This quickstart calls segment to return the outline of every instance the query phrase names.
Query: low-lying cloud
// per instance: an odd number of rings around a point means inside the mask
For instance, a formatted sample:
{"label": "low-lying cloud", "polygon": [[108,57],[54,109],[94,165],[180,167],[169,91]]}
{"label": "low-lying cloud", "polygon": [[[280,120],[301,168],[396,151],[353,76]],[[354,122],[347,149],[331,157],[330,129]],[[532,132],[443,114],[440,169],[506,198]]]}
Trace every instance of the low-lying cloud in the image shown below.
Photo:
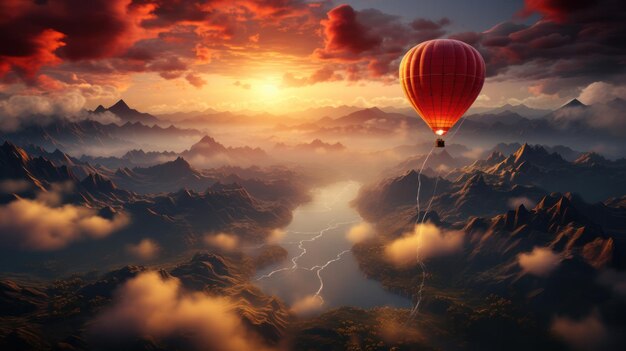
{"label": "low-lying cloud", "polygon": [[183,291],[179,280],[174,278],[164,279],[156,272],[145,272],[126,282],[116,293],[112,305],[96,318],[92,326],[92,332],[96,335],[115,340],[139,337],[164,339],[183,336],[189,339],[197,350],[243,351],[250,350],[264,350],[268,349],[256,334],[248,330],[237,313],[235,302],[225,297],[210,296],[203,293]]}
{"label": "low-lying cloud", "polygon": [[96,120],[104,124],[115,123],[121,123],[121,119],[112,113],[108,112],[95,115],[84,109],[86,99],[80,91],[76,90],[70,90],[48,95],[13,95],[4,100],[0,100],[0,113],[3,117],[0,121],[0,131],[10,132],[18,130],[24,126],[33,125],[46,125],[61,117],[75,122],[85,120]]}
{"label": "low-lying cloud", "polygon": [[219,233],[215,234],[207,234],[204,239],[205,243],[210,246],[226,251],[232,251],[236,249],[238,245],[238,239],[236,235],[225,233]]}
{"label": "low-lying cloud", "polygon": [[57,207],[53,207],[41,201],[21,198],[7,204],[0,206],[0,245],[34,251],[45,251],[61,249],[73,242],[87,238],[98,239],[103,238],[129,224],[129,217],[121,212],[110,219],[100,217],[93,209],[69,204]]}
{"label": "low-lying cloud", "polygon": [[441,229],[430,223],[416,225],[413,232],[409,233],[387,245],[385,252],[388,259],[394,264],[398,266],[408,266],[416,264],[418,256],[420,260],[425,260],[434,257],[448,255],[458,251],[462,248],[464,240],[464,233],[461,231],[448,231]]}
{"label": "low-lying cloud", "polygon": [[598,350],[602,349],[602,345],[607,341],[608,335],[606,328],[596,313],[593,313],[585,318],[578,320],[571,319],[567,317],[556,317],[553,321],[551,327],[552,332],[576,350]]}
{"label": "low-lying cloud", "polygon": [[615,293],[622,297],[622,298],[626,298],[626,273],[612,269],[606,269],[598,276],[598,283],[599,283],[608,287]]}
{"label": "low-lying cloud", "polygon": [[291,311],[296,314],[301,316],[314,314],[322,309],[323,303],[319,296],[315,295],[309,295],[294,302],[291,307]]}
{"label": "low-lying cloud", "polygon": [[536,204],[535,201],[534,201],[527,197],[522,196],[520,197],[516,197],[510,198],[507,202],[509,208],[514,209],[518,208],[520,205],[524,205],[525,209],[530,209],[534,208]]}
{"label": "low-lying cloud", "polygon": [[548,275],[561,263],[561,256],[550,249],[545,247],[535,247],[531,252],[518,254],[518,263],[524,272],[530,274],[543,277]]}
{"label": "low-lying cloud", "polygon": [[286,231],[281,229],[275,229],[271,231],[266,239],[266,243],[271,244],[277,244],[281,242],[285,236],[286,235]]}
{"label": "low-lying cloud", "polygon": [[347,233],[346,236],[347,239],[354,244],[362,242],[374,237],[375,233],[374,228],[369,224],[365,222],[362,222],[351,227]]}
{"label": "low-lying cloud", "polygon": [[599,81],[592,83],[583,89],[578,97],[580,101],[586,104],[606,103],[611,101],[615,99],[626,99],[626,86],[615,85],[613,84]]}
{"label": "low-lying cloud", "polygon": [[0,181],[0,192],[7,194],[24,192],[32,189],[33,188],[32,184],[24,180],[18,180],[9,179]]}
{"label": "low-lying cloud", "polygon": [[160,246],[154,241],[150,239],[142,239],[139,243],[135,244],[131,244],[127,246],[127,251],[133,256],[139,259],[144,260],[151,260],[157,257],[160,250]]}

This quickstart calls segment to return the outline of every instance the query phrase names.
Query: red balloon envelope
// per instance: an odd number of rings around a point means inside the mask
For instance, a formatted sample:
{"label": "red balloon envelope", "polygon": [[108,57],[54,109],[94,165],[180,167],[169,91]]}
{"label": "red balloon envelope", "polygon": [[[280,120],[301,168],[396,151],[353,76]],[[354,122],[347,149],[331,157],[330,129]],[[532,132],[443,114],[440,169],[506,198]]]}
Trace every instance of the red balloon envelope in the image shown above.
{"label": "red balloon envelope", "polygon": [[485,77],[485,63],[478,51],[471,46],[461,41],[449,39],[437,39],[421,43],[408,51],[402,60],[399,70],[399,76],[404,92],[414,108],[422,118],[437,135],[444,135],[460,118],[471,106],[481,91]]}

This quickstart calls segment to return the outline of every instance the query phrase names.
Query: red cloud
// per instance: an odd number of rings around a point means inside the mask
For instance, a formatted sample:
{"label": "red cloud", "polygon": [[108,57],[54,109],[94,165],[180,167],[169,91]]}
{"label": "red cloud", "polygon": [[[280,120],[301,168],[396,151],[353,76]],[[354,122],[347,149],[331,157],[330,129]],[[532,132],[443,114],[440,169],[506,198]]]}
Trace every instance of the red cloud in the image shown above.
{"label": "red cloud", "polygon": [[569,94],[596,81],[620,82],[626,72],[626,49],[623,44],[626,39],[626,23],[623,18],[625,12],[622,2],[617,0],[580,1],[544,0],[527,0],[520,15],[527,16],[533,13],[539,14],[543,18],[530,25],[508,21],[501,23],[482,33],[459,33],[451,36],[468,42],[477,47],[485,59],[489,76],[499,75],[511,79],[543,80],[534,93],[555,94]]}
{"label": "red cloud", "polygon": [[0,55],[0,77],[7,73],[11,70],[15,70],[18,74],[32,80],[40,68],[44,65],[52,65],[59,64],[62,60],[56,55],[55,51],[66,44],[63,42],[64,34],[52,29],[46,29],[28,39],[30,47],[24,47],[21,55],[12,56],[8,55]]}
{"label": "red cloud", "polygon": [[539,13],[548,18],[560,22],[565,22],[572,13],[588,8],[592,5],[590,1],[586,0],[525,0],[525,7],[520,13],[520,15],[525,17],[530,15],[533,13]]}
{"label": "red cloud", "polygon": [[20,76],[31,77],[44,65],[57,64],[64,60],[96,59],[118,55],[130,46],[139,36],[135,22],[145,14],[145,8],[128,9],[129,0],[95,0],[89,1],[75,0],[41,1],[28,2],[16,0],[4,1],[0,8],[0,32],[4,34],[0,39],[0,74],[13,70]]}
{"label": "red cloud", "polygon": [[406,23],[398,16],[390,15],[374,9],[369,9],[357,11],[348,5],[341,5],[327,12],[327,19],[321,21],[324,37],[324,47],[315,50],[314,57],[324,60],[330,60],[349,64],[344,69],[349,72],[348,79],[355,80],[362,78],[359,74],[367,73],[367,76],[375,78],[395,75],[400,58],[411,46],[426,40],[432,39],[442,36],[445,32],[442,28],[451,22],[446,18],[436,21],[419,18],[410,23]]}
{"label": "red cloud", "polygon": [[328,12],[328,19],[321,22],[326,37],[326,41],[324,50],[319,52],[322,57],[326,56],[331,57],[337,55],[342,55],[349,54],[346,56],[356,55],[372,49],[378,46],[382,43],[382,38],[372,33],[370,29],[364,25],[358,22],[355,9],[348,5],[341,5]]}
{"label": "red cloud", "polygon": [[197,88],[202,88],[207,82],[202,77],[197,74],[189,73],[185,78],[189,83]]}

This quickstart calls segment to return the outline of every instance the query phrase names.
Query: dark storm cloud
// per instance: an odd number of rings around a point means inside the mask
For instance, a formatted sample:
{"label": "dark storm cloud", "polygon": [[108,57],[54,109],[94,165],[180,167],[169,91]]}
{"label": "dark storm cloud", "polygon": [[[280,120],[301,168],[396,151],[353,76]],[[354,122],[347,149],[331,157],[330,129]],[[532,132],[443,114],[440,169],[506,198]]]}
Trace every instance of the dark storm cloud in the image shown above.
{"label": "dark storm cloud", "polygon": [[[341,5],[327,12],[327,18],[321,21],[324,37],[324,47],[316,50],[314,54],[319,59],[340,62],[352,62],[351,71],[357,75],[364,75],[363,78],[372,77],[380,77],[394,73],[397,69],[399,59],[410,46],[423,41],[440,37],[445,34],[444,27],[450,23],[447,17],[435,22],[427,19],[416,19],[410,23],[406,23],[398,16],[390,15],[375,9],[368,9],[357,11],[348,5]],[[363,66],[368,67],[364,72]],[[358,79],[354,75],[351,79]]]}
{"label": "dark storm cloud", "polygon": [[602,0],[594,2],[582,1],[560,1],[556,0],[544,1],[527,0],[524,7],[520,12],[520,17],[536,13],[543,17],[540,20],[530,25],[508,21],[501,23],[482,33],[462,33],[450,36],[476,46],[481,52],[487,64],[488,76],[499,76],[509,79],[529,79],[542,80],[534,88],[534,92],[552,94],[559,92],[566,88],[578,88],[598,80],[613,81],[619,80],[621,75],[626,73],[626,23],[623,19],[626,15],[626,9],[620,1],[612,0]]}

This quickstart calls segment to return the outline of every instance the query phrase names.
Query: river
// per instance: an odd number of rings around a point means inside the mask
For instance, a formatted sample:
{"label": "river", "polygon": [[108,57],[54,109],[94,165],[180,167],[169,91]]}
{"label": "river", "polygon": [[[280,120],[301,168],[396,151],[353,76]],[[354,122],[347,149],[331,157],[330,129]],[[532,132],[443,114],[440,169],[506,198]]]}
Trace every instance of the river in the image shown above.
{"label": "river", "polygon": [[275,295],[291,305],[307,299],[317,301],[316,313],[340,306],[352,306],[366,308],[381,306],[411,307],[410,300],[385,290],[379,282],[367,278],[359,269],[358,263],[350,250],[353,243],[346,239],[346,234],[352,226],[360,223],[362,219],[349,203],[357,194],[360,184],[356,182],[339,182],[314,191],[314,197],[312,201],[296,209],[291,223],[286,229],[286,233],[278,244],[284,247],[289,253],[289,259],[283,262],[266,268],[256,274],[255,283],[266,293]]}

